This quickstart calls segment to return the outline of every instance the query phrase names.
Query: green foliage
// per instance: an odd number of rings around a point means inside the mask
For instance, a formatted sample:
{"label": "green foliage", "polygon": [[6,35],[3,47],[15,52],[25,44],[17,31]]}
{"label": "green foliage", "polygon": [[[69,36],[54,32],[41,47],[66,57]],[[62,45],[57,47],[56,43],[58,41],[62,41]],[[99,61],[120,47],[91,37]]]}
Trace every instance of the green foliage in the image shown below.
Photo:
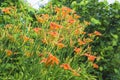
{"label": "green foliage", "polygon": [[[120,64],[119,60],[120,60],[120,8],[120,3],[117,2],[109,5],[106,1],[102,2],[98,2],[98,0],[53,0],[46,6],[42,8],[38,11],[36,11],[32,8],[26,4],[24,4],[22,0],[16,0],[18,1],[10,0],[1,0],[0,3],[0,79],[4,80],[8,79],[15,80],[19,79],[20,80],[55,80],[57,79],[62,80],[89,80],[87,79],[94,80],[119,80],[120,78],[120,67],[119,69]],[[49,26],[50,22],[55,22],[63,26],[68,26],[66,20],[56,20],[58,15],[54,12],[54,9],[59,6],[60,7],[64,6],[63,5],[70,7],[74,10],[82,17],[80,19],[79,17],[80,23],[84,26],[82,30],[82,31],[86,31],[87,35],[84,35],[74,36],[73,31],[70,34],[69,31],[63,30],[57,31],[63,36],[64,34],[65,39],[63,43],[68,46],[60,50],[53,44],[52,43],[51,39],[50,40],[49,45],[45,44],[42,43],[42,41],[47,35],[47,39],[49,39],[50,37],[47,31],[49,32]],[[60,64],[65,63],[65,62],[70,64],[72,68],[73,68],[80,74],[79,78],[78,76],[73,76],[73,74],[69,70],[67,71],[60,68],[60,65],[53,66],[45,66],[44,64],[40,64],[40,60],[44,59],[37,55],[39,55],[44,54],[44,58],[47,58],[49,56],[46,52],[50,52],[58,58],[61,60]],[[86,45],[81,47],[83,51],[79,56],[74,55],[74,47],[69,46],[71,45],[69,37],[73,40],[74,46],[80,47],[77,43],[77,39],[79,38],[81,39],[88,38],[88,34],[90,33],[94,34],[93,31],[99,31],[102,33],[101,37],[96,36],[94,35],[90,38],[95,42],[92,42]],[[99,69],[93,69],[92,66],[93,63],[87,61],[85,55],[83,58],[84,50],[86,53],[86,50],[91,53],[97,56],[100,56],[94,61],[99,65]],[[43,16],[41,20],[41,16],[44,14],[48,14],[51,18],[44,23]],[[3,9],[7,7],[12,9],[11,14],[9,14],[9,12],[4,13]],[[33,29],[37,27],[38,29],[42,27],[41,33],[40,31],[39,35],[34,32]],[[77,23],[74,25],[70,25],[72,26],[71,30],[73,30],[77,29],[77,27],[72,27],[75,26],[79,23]],[[64,16],[60,14],[58,18],[62,18]],[[25,39],[25,41],[29,38],[30,38],[28,42],[24,42]],[[85,23],[89,24],[90,23],[87,28],[85,24]],[[59,40],[57,39],[53,39],[53,42]],[[11,51],[13,52],[11,56]],[[90,21],[88,22],[84,22],[86,21]],[[88,47],[91,46],[90,48]],[[5,54],[8,53],[7,55]]]}
{"label": "green foliage", "polygon": [[118,62],[120,58],[117,56],[120,56],[119,48],[120,44],[120,11],[120,3],[116,1],[116,2],[112,4],[108,4],[107,1],[99,2],[97,1],[99,0],[63,0],[65,1],[61,0],[58,1],[52,0],[53,5],[57,5],[58,3],[62,5],[64,5],[70,7],[76,11],[83,18],[79,19],[83,21],[86,20],[91,22],[91,24],[90,26],[86,28],[86,30],[88,33],[94,31],[92,30],[97,30],[101,32],[103,34],[101,38],[95,40],[95,43],[93,43],[93,51],[98,52],[103,56],[103,60],[98,64],[100,64],[102,69],[99,71],[98,75],[98,77],[100,72],[103,78],[101,79],[110,80],[119,80],[120,73],[116,73],[117,71],[120,72],[120,70],[118,66],[120,66],[120,62],[119,64]]}

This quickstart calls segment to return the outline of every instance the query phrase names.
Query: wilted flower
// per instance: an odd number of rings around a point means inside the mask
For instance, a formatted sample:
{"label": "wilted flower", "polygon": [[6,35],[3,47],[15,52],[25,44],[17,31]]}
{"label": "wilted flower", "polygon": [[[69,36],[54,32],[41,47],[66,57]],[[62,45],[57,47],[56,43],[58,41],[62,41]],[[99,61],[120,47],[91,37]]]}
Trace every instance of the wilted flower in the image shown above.
{"label": "wilted flower", "polygon": [[44,38],[43,40],[42,38],[42,42],[45,44],[47,44],[48,43],[46,38]]}
{"label": "wilted flower", "polygon": [[98,69],[99,67],[97,64],[93,63],[93,68],[94,68]]}
{"label": "wilted flower", "polygon": [[74,70],[72,70],[73,75],[75,76],[79,76],[81,75]]}
{"label": "wilted flower", "polygon": [[82,16],[80,16],[76,14],[74,14],[74,18],[77,19],[81,17]]}
{"label": "wilted flower", "polygon": [[84,24],[88,26],[89,24],[90,26],[90,22],[86,21],[84,21]]}
{"label": "wilted flower", "polygon": [[27,57],[30,57],[31,55],[31,53],[29,52],[25,52],[25,56]]}
{"label": "wilted flower", "polygon": [[64,39],[62,36],[58,41],[58,43],[61,43]]}
{"label": "wilted flower", "polygon": [[55,12],[59,13],[60,12],[60,8],[56,7],[55,10]]}
{"label": "wilted flower", "polygon": [[5,51],[7,55],[7,56],[11,56],[13,52],[10,50],[5,50]]}
{"label": "wilted flower", "polygon": [[92,39],[88,38],[85,39],[84,37],[84,42],[88,43],[94,41]]}
{"label": "wilted flower", "polygon": [[44,19],[41,17],[37,17],[38,22],[43,23],[44,23]]}
{"label": "wilted flower", "polygon": [[89,33],[88,35],[89,37],[93,36],[93,33]]}

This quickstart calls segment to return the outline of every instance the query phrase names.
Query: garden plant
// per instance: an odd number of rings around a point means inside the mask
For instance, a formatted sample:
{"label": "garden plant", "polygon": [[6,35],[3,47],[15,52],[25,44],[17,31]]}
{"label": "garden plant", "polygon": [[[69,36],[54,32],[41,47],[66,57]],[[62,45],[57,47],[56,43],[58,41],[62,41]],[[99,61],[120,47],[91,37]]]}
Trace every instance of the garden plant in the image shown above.
{"label": "garden plant", "polygon": [[0,3],[0,79],[3,80],[119,80],[120,71],[119,67],[120,63],[119,61],[120,57],[120,45],[119,41],[120,41],[119,37],[120,33],[119,34],[120,26],[120,15],[117,13],[120,13],[119,3],[115,3],[109,6],[107,2],[99,2],[96,0],[51,0],[50,3],[43,7],[38,10],[34,9],[22,0],[1,0]]}

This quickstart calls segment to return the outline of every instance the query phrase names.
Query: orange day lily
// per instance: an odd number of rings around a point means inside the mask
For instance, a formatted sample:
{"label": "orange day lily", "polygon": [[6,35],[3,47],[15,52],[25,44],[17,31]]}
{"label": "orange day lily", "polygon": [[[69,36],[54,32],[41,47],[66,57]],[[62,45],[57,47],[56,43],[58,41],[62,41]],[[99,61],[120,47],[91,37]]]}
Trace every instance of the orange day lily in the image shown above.
{"label": "orange day lily", "polygon": [[79,39],[78,40],[79,45],[83,45],[87,43],[86,42]]}
{"label": "orange day lily", "polygon": [[10,9],[12,9],[8,7],[1,10],[3,11],[3,12],[7,14],[10,14]]}
{"label": "orange day lily", "polygon": [[57,45],[60,49],[65,47],[66,46],[62,43],[57,43]]}
{"label": "orange day lily", "polygon": [[93,55],[87,54],[83,54],[86,56],[87,56],[89,61],[94,62],[94,61],[97,57]]}
{"label": "orange day lily", "polygon": [[51,54],[48,54],[50,55],[46,58],[42,59],[41,63],[45,63],[47,65],[52,65],[57,64],[58,66],[59,62],[59,59]]}
{"label": "orange day lily", "polygon": [[82,50],[79,48],[75,47],[74,50],[77,54],[78,53]]}
{"label": "orange day lily", "polygon": [[42,28],[34,28],[34,30],[33,28],[34,32],[38,33],[41,29]]}
{"label": "orange day lily", "polygon": [[30,40],[30,38],[26,36],[23,36],[23,38],[24,42],[28,42],[26,41]]}
{"label": "orange day lily", "polygon": [[55,37],[59,36],[58,32],[54,31],[52,31],[48,33],[53,37]]}
{"label": "orange day lily", "polygon": [[59,66],[62,68],[64,68],[64,70],[72,70],[72,69],[69,64],[65,63],[64,63]]}
{"label": "orange day lily", "polygon": [[78,30],[77,28],[74,33],[76,34],[74,35],[78,35],[80,32],[79,28]]}
{"label": "orange day lily", "polygon": [[72,24],[76,22],[76,20],[72,19],[71,19],[67,21],[71,24]]}
{"label": "orange day lily", "polygon": [[69,70],[72,71],[73,75],[78,76],[80,76],[80,74],[76,72],[76,71],[72,69],[70,65],[66,63],[64,63],[59,66],[65,70]]}
{"label": "orange day lily", "polygon": [[100,32],[96,31],[94,31],[94,34],[97,36],[101,36],[102,34]]}
{"label": "orange day lily", "polygon": [[51,22],[50,25],[50,29],[58,29],[62,28],[62,26],[55,23],[56,22]]}

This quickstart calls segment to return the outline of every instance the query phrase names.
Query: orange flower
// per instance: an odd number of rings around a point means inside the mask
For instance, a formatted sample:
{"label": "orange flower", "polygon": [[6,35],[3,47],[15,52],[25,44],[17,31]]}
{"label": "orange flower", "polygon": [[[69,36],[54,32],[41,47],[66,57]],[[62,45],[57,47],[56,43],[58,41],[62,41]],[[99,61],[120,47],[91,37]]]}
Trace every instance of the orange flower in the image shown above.
{"label": "orange flower", "polygon": [[41,29],[42,28],[34,28],[34,30],[33,28],[34,32],[38,33]]}
{"label": "orange flower", "polygon": [[62,26],[55,23],[56,22],[51,22],[50,25],[50,29],[58,29],[62,28]]}
{"label": "orange flower", "polygon": [[31,38],[26,37],[28,36],[23,36],[24,43],[25,42],[26,42]]}
{"label": "orange flower", "polygon": [[44,14],[40,15],[35,15],[36,18],[38,22],[43,23],[49,19],[49,15],[47,14]]}
{"label": "orange flower", "polygon": [[42,14],[42,18],[45,20],[48,20],[49,19],[49,15],[47,14]]}
{"label": "orange flower", "polygon": [[58,32],[52,31],[53,32],[49,32],[49,34],[53,37],[55,37],[59,36]]}
{"label": "orange flower", "polygon": [[45,63],[47,65],[52,65],[57,64],[58,65],[59,63],[59,59],[58,59],[54,56],[52,54],[48,54],[50,55],[46,58],[42,59],[41,63]]}
{"label": "orange flower", "polygon": [[72,69],[69,64],[65,63],[64,62],[61,66],[60,64],[60,67],[65,69],[66,70],[72,70]]}
{"label": "orange flower", "polygon": [[75,33],[76,35],[80,33],[81,32],[77,29],[76,28]]}
{"label": "orange flower", "polygon": [[57,45],[60,49],[65,47],[66,46],[62,43],[57,43]]}
{"label": "orange flower", "polygon": [[71,24],[72,24],[76,22],[76,20],[72,19],[71,19],[67,21]]}
{"label": "orange flower", "polygon": [[94,63],[93,65],[93,69],[94,68],[98,69],[100,67],[98,65]]}
{"label": "orange flower", "polygon": [[94,34],[97,36],[101,36],[102,34],[100,32],[96,31],[94,31]]}
{"label": "orange flower", "polygon": [[78,38],[79,45],[83,45],[87,43],[86,42],[79,39]]}
{"label": "orange flower", "polygon": [[89,61],[94,62],[94,61],[97,57],[89,54],[85,54],[83,55],[87,56]]}
{"label": "orange flower", "polygon": [[75,47],[74,51],[77,53],[78,53],[82,50],[79,48]]}
{"label": "orange flower", "polygon": [[10,14],[10,9],[12,8],[7,7],[9,8],[6,8],[2,9],[3,12],[7,14]]}
{"label": "orange flower", "polygon": [[6,50],[5,49],[7,56],[11,56],[12,55],[12,51],[10,50]]}

